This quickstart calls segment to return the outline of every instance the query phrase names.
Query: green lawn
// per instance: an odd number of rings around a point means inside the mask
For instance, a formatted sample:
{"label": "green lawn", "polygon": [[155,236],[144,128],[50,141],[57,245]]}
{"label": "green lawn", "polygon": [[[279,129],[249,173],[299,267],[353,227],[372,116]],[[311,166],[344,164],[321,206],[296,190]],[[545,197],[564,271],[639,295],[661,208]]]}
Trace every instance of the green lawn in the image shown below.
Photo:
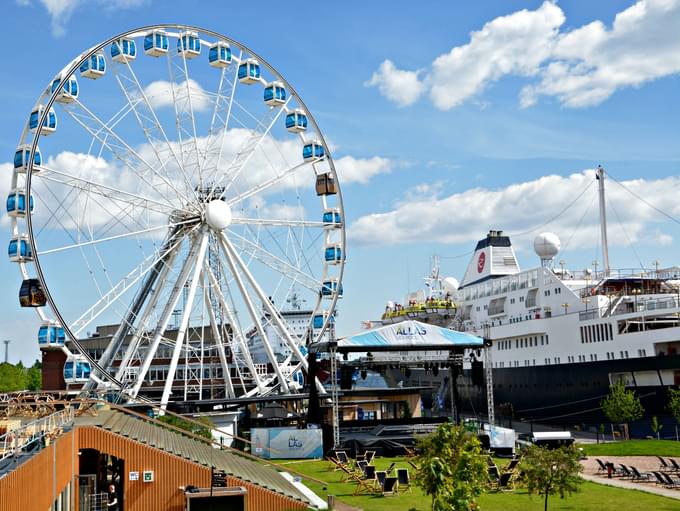
{"label": "green lawn", "polygon": [[[341,483],[341,473],[328,471],[329,463],[325,461],[306,461],[300,462],[281,463],[285,467],[327,483],[323,485],[307,480],[303,482],[324,499],[328,493],[345,503],[369,511],[406,511],[411,510],[430,511],[430,499],[415,485],[412,491],[392,497],[385,497],[374,495],[354,495],[355,484]],[[550,497],[549,510],[608,511],[677,511],[680,507],[680,501],[632,490],[623,490],[584,481],[580,492],[565,499]],[[543,499],[538,496],[529,496],[524,490],[520,489],[513,493],[489,493],[481,496],[479,502],[481,511],[543,511]],[[413,469],[401,458],[378,458],[375,464],[379,470],[385,470],[393,460],[397,462],[397,467],[408,468],[413,478]]]}
{"label": "green lawn", "polygon": [[586,454],[590,456],[649,456],[680,457],[680,442],[668,440],[631,440],[596,444],[583,444],[578,446],[583,448]]}

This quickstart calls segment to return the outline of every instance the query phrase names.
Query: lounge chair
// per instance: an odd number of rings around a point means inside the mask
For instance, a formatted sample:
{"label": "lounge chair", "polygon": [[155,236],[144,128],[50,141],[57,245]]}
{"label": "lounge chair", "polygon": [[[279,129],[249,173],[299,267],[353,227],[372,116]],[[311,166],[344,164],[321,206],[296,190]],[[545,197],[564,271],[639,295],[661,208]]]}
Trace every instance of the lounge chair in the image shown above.
{"label": "lounge chair", "polygon": [[633,475],[632,479],[636,481],[650,481],[650,476],[651,474],[645,472],[641,473],[636,467],[632,466],[629,467]]}
{"label": "lounge chair", "polygon": [[663,485],[667,488],[680,488],[680,481],[678,481],[672,478],[669,474],[665,473],[661,473],[661,475],[667,484]]}
{"label": "lounge chair", "polygon": [[383,486],[384,486],[384,482],[387,476],[387,472],[383,471],[376,471],[375,476],[376,474],[376,479],[375,481],[380,489],[382,490]]}
{"label": "lounge chair", "polygon": [[382,487],[382,496],[392,495],[396,495],[397,477],[386,477]]}
{"label": "lounge chair", "polygon": [[600,459],[595,459],[595,460],[598,464],[599,467],[597,471],[598,475],[600,473],[607,473],[607,467],[604,462]]}
{"label": "lounge chair", "polygon": [[660,463],[659,468],[659,470],[664,471],[671,471],[672,469],[670,465],[660,456],[657,456],[658,459]]}
{"label": "lounge chair", "polygon": [[672,458],[669,458],[669,459],[671,466],[671,471],[674,472],[680,472],[680,466],[676,460]]}
{"label": "lounge chair", "polygon": [[664,486],[667,484],[661,473],[657,471],[652,472],[656,480],[656,484],[660,484],[660,485]]}
{"label": "lounge chair", "polygon": [[398,488],[399,492],[407,490],[412,493],[412,491],[409,474],[408,469],[404,468],[400,468],[396,471],[398,483]]}
{"label": "lounge chair", "polygon": [[632,472],[625,465],[621,464],[619,465],[620,469],[621,477],[624,478],[630,478],[632,479],[634,477]]}
{"label": "lounge chair", "polygon": [[385,470],[386,474],[389,475],[394,469],[396,465],[396,462],[392,462],[389,467]]}

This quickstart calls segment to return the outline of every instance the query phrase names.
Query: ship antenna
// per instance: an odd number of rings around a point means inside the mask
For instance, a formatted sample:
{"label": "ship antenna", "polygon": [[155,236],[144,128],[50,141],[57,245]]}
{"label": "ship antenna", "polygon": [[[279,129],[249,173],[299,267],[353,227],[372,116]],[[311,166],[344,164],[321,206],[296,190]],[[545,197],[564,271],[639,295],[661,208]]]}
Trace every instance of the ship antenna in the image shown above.
{"label": "ship antenna", "polygon": [[610,270],[608,248],[606,219],[605,198],[605,186],[604,182],[605,176],[605,172],[602,166],[598,165],[596,176],[598,182],[599,202],[600,218],[601,236],[603,259],[603,268],[605,276],[609,276]]}

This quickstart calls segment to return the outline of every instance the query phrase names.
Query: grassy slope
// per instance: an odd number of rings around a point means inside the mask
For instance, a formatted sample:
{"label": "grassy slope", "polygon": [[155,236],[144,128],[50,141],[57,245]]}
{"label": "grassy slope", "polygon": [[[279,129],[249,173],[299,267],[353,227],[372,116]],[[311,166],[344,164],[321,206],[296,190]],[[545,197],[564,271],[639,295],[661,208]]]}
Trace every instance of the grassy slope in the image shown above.
{"label": "grassy slope", "polygon": [[580,445],[588,456],[653,456],[659,455],[666,457],[680,457],[680,442],[665,440],[631,440],[627,441],[612,442],[596,444],[586,444]]}
{"label": "grassy slope", "polygon": [[[306,480],[305,484],[323,498],[328,494],[333,494],[341,501],[367,511],[406,511],[412,509],[419,511],[430,511],[430,499],[415,485],[412,491],[393,497],[385,497],[373,495],[365,495],[353,496],[355,485],[346,483],[340,483],[341,473],[328,470],[329,463],[324,461],[291,462],[290,468],[307,475],[328,482],[325,486]],[[638,491],[623,490],[587,482],[582,485],[580,492],[562,500],[557,496],[550,497],[549,510],[608,511],[677,511],[680,507],[680,501],[666,498]],[[482,511],[541,511],[543,507],[542,497],[528,495],[524,490],[519,490],[515,493],[491,493],[480,496],[479,503]],[[393,461],[397,461],[397,467],[408,468],[412,478],[415,471],[400,458],[377,458],[376,463],[378,470],[384,469]]]}

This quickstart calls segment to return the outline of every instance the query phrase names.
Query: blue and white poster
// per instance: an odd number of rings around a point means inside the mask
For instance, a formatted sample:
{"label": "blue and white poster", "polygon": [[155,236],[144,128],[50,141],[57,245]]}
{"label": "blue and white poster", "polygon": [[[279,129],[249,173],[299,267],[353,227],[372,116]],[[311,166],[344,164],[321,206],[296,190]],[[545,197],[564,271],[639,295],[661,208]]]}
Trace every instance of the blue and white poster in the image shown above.
{"label": "blue and white poster", "polygon": [[254,455],[269,459],[310,459],[323,457],[322,430],[316,429],[274,428],[251,428],[252,451]]}

